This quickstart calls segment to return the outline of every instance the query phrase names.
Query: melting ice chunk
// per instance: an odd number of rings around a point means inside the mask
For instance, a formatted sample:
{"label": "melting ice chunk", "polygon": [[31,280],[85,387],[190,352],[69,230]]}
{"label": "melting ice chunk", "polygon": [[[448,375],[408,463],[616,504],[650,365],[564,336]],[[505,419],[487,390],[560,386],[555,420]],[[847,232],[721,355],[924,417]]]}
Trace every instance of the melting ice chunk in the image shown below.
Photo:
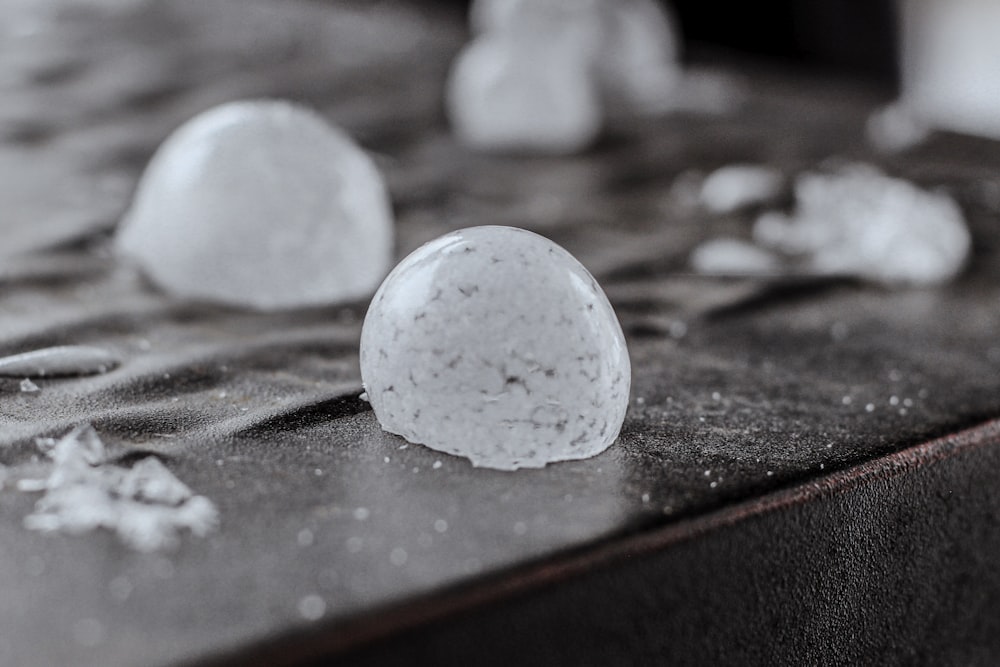
{"label": "melting ice chunk", "polygon": [[514,35],[498,34],[481,37],[466,47],[453,66],[447,89],[447,105],[454,130],[462,143],[478,149],[496,151],[529,151],[555,153],[570,153],[587,147],[598,135],[602,121],[597,91],[589,74],[586,61],[581,59],[574,45],[554,39],[523,43]]}
{"label": "melting ice chunk", "polygon": [[374,163],[348,136],[308,110],[281,101],[244,101],[225,104],[200,114],[176,130],[157,151],[142,178],[131,208],[118,231],[118,249],[135,259],[156,284],[180,296],[262,309],[277,309],[328,304],[370,295],[389,268],[393,238],[391,207],[383,180]]}
{"label": "melting ice chunk", "polygon": [[764,165],[744,164],[735,164],[722,167],[711,173],[702,184],[699,198],[702,205],[711,212],[719,214],[731,213],[745,208],[770,202],[780,194],[784,185],[784,176],[775,169]]}
{"label": "melting ice chunk", "polygon": [[593,456],[608,448],[618,436],[628,403],[631,372],[628,352],[618,320],[602,289],[576,259],[551,241],[523,229],[487,226],[449,233],[417,249],[393,270],[376,293],[363,325],[360,355],[362,377],[374,411],[383,429],[434,449],[470,459],[474,465],[507,470]]}
{"label": "melting ice chunk", "polygon": [[925,191],[906,181],[888,177],[872,167],[856,165],[832,174],[807,173],[799,176],[795,185],[796,209],[792,216],[774,212],[762,215],[754,226],[754,238],[758,243],[804,259],[806,269],[819,274],[848,274],[884,284],[932,285],[949,281],[960,272],[970,251],[971,238],[961,211],[957,204],[947,195]]}
{"label": "melting ice chunk", "polygon": [[21,392],[26,393],[36,393],[40,391],[39,386],[30,379],[25,377],[20,383],[19,387]]}
{"label": "melting ice chunk", "polygon": [[46,348],[0,358],[0,376],[29,378],[90,375],[104,373],[117,367],[121,362],[121,358],[110,351],[97,347],[78,345],[69,345]]}
{"label": "melting ice chunk", "polygon": [[202,496],[197,496],[154,457],[143,459],[129,469],[108,463],[105,446],[91,425],[76,427],[59,440],[39,439],[38,446],[52,461],[53,465],[47,480],[19,480],[18,489],[30,492],[44,491],[45,495],[36,503],[35,511],[24,520],[26,528],[45,532],[60,531],[78,535],[99,528],[113,530],[128,546],[141,551],[153,551],[175,546],[182,528],[202,537],[217,525],[217,512],[213,504]]}

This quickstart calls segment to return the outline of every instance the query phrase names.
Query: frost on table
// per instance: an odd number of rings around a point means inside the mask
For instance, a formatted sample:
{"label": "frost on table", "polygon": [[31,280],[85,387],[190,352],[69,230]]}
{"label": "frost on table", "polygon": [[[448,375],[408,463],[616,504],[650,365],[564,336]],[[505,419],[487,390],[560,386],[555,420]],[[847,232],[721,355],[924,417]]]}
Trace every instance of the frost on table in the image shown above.
{"label": "frost on table", "polygon": [[196,495],[178,479],[155,457],[147,457],[127,469],[110,463],[103,443],[91,425],[78,426],[60,439],[38,439],[38,446],[52,461],[51,473],[45,480],[20,479],[18,489],[28,492],[44,491],[44,496],[37,501],[34,512],[24,519],[25,526],[31,530],[79,534],[102,528],[114,531],[125,544],[139,551],[153,551],[173,547],[178,543],[180,531],[185,529],[201,537],[216,527],[218,518],[214,505],[204,497]]}
{"label": "frost on table", "polygon": [[417,249],[392,271],[376,294],[364,322],[361,343],[361,373],[368,396],[382,428],[414,442],[470,459],[474,465],[507,470],[593,456],[608,448],[618,436],[628,404],[631,369],[622,331],[610,303],[592,276],[568,252],[537,234],[509,227],[476,227],[447,234]]}
{"label": "frost on table", "polygon": [[448,84],[448,110],[459,139],[476,148],[492,150],[529,150],[558,153],[582,150],[597,137],[605,111],[616,110],[642,114],[663,112],[672,107],[672,95],[682,75],[678,62],[678,41],[672,20],[661,6],[651,0],[479,0],[471,5],[470,19],[477,38],[458,56]]}
{"label": "frost on table", "polygon": [[116,354],[103,348],[81,345],[66,345],[35,350],[0,358],[0,376],[26,378],[79,376],[106,373],[121,364],[121,358]]}
{"label": "frost on table", "polygon": [[180,296],[262,309],[278,309],[328,304],[364,297],[374,291],[390,266],[393,237],[392,213],[385,185],[373,161],[343,132],[310,111],[282,101],[244,101],[225,104],[200,114],[176,130],[157,151],[142,178],[132,205],[120,227],[116,241],[121,252],[135,259],[152,280],[166,290]]}
{"label": "frost on table", "polygon": [[797,178],[795,186],[796,207],[793,216],[772,212],[759,217],[752,234],[758,243],[800,259],[805,270],[819,274],[845,274],[888,285],[933,285],[949,281],[960,272],[970,251],[971,238],[962,213],[957,204],[947,195],[925,191],[906,181],[888,177],[873,167],[856,165],[831,174],[805,173]]}

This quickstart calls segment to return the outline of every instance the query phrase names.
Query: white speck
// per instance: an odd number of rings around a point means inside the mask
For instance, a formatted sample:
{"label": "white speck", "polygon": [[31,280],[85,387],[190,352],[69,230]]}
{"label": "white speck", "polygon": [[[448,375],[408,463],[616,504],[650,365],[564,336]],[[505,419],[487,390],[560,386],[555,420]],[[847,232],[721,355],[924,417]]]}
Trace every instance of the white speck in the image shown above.
{"label": "white speck", "polygon": [[72,629],[72,634],[75,641],[82,646],[90,648],[98,646],[103,642],[105,632],[104,627],[101,622],[94,618],[83,618],[74,623]]}
{"label": "white speck", "polygon": [[819,467],[821,470],[825,469],[825,464],[821,463],[820,463]]}
{"label": "white speck", "polygon": [[717,481],[712,481],[710,484],[711,489],[712,488],[716,488],[718,486],[718,482]]}
{"label": "white speck", "polygon": [[114,577],[110,582],[108,586],[111,597],[119,602],[124,602],[129,598],[133,590],[133,585],[129,579],[123,575]]}
{"label": "white speck", "polygon": [[680,339],[685,337],[688,332],[688,326],[683,320],[672,320],[668,326],[668,335],[674,339]]}
{"label": "white speck", "polygon": [[643,493],[641,497],[642,502],[645,503],[649,503],[650,501],[650,494],[648,493]]}
{"label": "white speck", "polygon": [[705,477],[709,477],[711,475],[711,471],[710,469],[706,469],[703,474]]}
{"label": "white speck", "polygon": [[405,565],[408,559],[408,554],[403,548],[397,547],[390,552],[390,562],[397,567]]}
{"label": "white speck", "polygon": [[527,525],[523,522],[518,521],[514,524],[513,528],[513,532],[517,535],[524,535],[527,531]]}
{"label": "white speck", "polygon": [[711,396],[713,400],[717,402],[722,400],[721,399],[721,394],[718,392],[713,392]]}
{"label": "white speck", "polygon": [[905,416],[908,412],[907,408],[903,407],[900,407],[898,411],[901,416]]}
{"label": "white speck", "polygon": [[309,594],[299,600],[297,607],[299,613],[302,618],[311,621],[315,621],[323,617],[326,611],[326,604],[322,597],[316,594]]}
{"label": "white speck", "polygon": [[705,422],[706,420],[705,416],[699,416],[699,422]]}
{"label": "white speck", "polygon": [[892,406],[897,406],[900,402],[900,400],[898,396],[892,395],[889,400],[889,404]]}
{"label": "white speck", "polygon": [[222,459],[217,459],[215,462],[218,467],[220,467],[224,466],[225,461]]}
{"label": "white speck", "polygon": [[414,475],[415,474],[419,473],[419,467],[413,467],[411,471]]}
{"label": "white speck", "polygon": [[853,401],[852,397],[848,395],[846,395],[842,397],[841,401],[843,405],[850,405]]}
{"label": "white speck", "polygon": [[639,405],[644,405],[646,401],[646,399],[645,398],[640,396],[636,398],[636,403]]}
{"label": "white speck", "polygon": [[875,405],[872,403],[867,403],[865,407],[866,412],[873,412],[875,409]]}
{"label": "white speck", "polygon": [[903,406],[906,407],[912,407],[914,402],[911,398],[905,398],[903,401]]}
{"label": "white speck", "polygon": [[319,468],[316,468],[314,471],[315,476],[317,476],[318,477],[323,475],[323,470]]}
{"label": "white speck", "polygon": [[30,379],[25,377],[20,383],[20,391],[26,393],[32,393],[39,392],[40,390],[39,386]]}
{"label": "white speck", "polygon": [[888,374],[888,377],[891,382],[899,382],[902,378],[902,373],[897,369],[891,369]]}
{"label": "white speck", "polygon": [[226,398],[228,395],[229,394],[225,391],[220,391],[218,394],[218,398]]}
{"label": "white speck", "polygon": [[356,536],[352,536],[346,540],[346,546],[347,550],[351,553],[357,553],[361,551],[363,547],[363,539]]}
{"label": "white speck", "polygon": [[358,399],[364,402],[369,402],[369,398],[367,392],[363,392],[359,395]]}
{"label": "white speck", "polygon": [[443,533],[447,531],[449,526],[447,521],[443,519],[438,519],[434,521],[433,527],[435,531],[439,533]]}
{"label": "white speck", "polygon": [[774,475],[774,472],[769,470],[766,473],[767,476],[770,477]]}
{"label": "white speck", "polygon": [[308,529],[301,529],[297,535],[297,542],[300,547],[307,547],[313,545],[315,538],[313,532]]}
{"label": "white speck", "polygon": [[440,469],[443,465],[441,461],[437,460],[433,462],[432,468],[435,469]]}
{"label": "white speck", "polygon": [[370,515],[369,509],[362,507],[358,507],[353,511],[353,515],[354,519],[359,521],[363,521],[368,519]]}
{"label": "white speck", "polygon": [[383,458],[384,463],[390,463],[391,460],[390,457],[386,456]]}
{"label": "white speck", "polygon": [[408,449],[408,444],[402,444],[397,448],[400,450],[404,450]]}

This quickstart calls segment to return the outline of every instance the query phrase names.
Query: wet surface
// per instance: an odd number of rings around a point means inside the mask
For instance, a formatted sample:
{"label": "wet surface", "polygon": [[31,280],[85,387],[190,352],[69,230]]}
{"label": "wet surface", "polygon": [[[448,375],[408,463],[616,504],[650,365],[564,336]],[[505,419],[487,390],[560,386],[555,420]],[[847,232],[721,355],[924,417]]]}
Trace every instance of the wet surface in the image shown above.
{"label": "wet surface", "polygon": [[[862,463],[1000,415],[1000,248],[995,240],[1000,211],[1000,148],[994,143],[943,135],[900,157],[878,158],[864,144],[864,120],[888,95],[842,82],[805,80],[793,74],[751,68],[746,105],[732,116],[678,115],[616,127],[590,154],[567,158],[486,157],[466,152],[450,139],[440,113],[440,89],[449,59],[465,37],[458,18],[420,13],[388,2],[372,10],[333,9],[322,3],[200,3],[191,1],[55,10],[0,44],[0,202],[0,356],[58,345],[97,345],[122,359],[120,367],[96,376],[36,379],[40,392],[22,393],[19,378],[0,378],[0,463],[15,472],[33,465],[34,437],[59,435],[86,421],[130,460],[155,453],[183,482],[218,506],[221,528],[205,539],[186,538],[178,551],[153,555],[133,553],[108,534],[41,536],[22,527],[35,499],[7,485],[0,491],[0,628],[0,664],[146,665],[198,661],[309,626],[330,628],[381,609],[563,552],[614,541]],[[625,329],[633,365],[632,399],[620,441],[597,458],[512,473],[485,470],[384,433],[362,400],[357,351],[365,303],[262,315],[173,300],[110,259],[108,236],[148,155],[173,127],[209,105],[242,96],[284,95],[316,107],[373,151],[390,184],[399,224],[398,257],[446,231],[475,224],[514,224],[548,236],[574,254],[602,283]],[[768,162],[790,175],[830,158],[872,160],[892,174],[952,193],[970,218],[975,248],[970,268],[956,283],[939,289],[891,291],[840,279],[720,280],[689,274],[686,253],[715,234],[749,235],[750,215],[711,216],[690,205],[675,177],[735,162]]]}

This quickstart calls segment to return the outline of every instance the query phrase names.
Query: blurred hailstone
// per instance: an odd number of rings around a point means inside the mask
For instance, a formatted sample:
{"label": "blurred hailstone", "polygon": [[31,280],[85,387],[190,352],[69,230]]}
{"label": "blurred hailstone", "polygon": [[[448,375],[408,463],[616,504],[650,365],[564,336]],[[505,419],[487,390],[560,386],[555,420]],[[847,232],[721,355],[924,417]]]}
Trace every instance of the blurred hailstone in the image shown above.
{"label": "blurred hailstone", "polygon": [[178,296],[266,310],[329,304],[371,295],[389,268],[393,238],[391,207],[383,179],[372,161],[345,132],[332,126],[310,110],[283,101],[241,101],[224,104],[194,117],[174,132],[157,151],[143,175],[131,207],[117,232],[118,250],[135,260],[156,285]]}

